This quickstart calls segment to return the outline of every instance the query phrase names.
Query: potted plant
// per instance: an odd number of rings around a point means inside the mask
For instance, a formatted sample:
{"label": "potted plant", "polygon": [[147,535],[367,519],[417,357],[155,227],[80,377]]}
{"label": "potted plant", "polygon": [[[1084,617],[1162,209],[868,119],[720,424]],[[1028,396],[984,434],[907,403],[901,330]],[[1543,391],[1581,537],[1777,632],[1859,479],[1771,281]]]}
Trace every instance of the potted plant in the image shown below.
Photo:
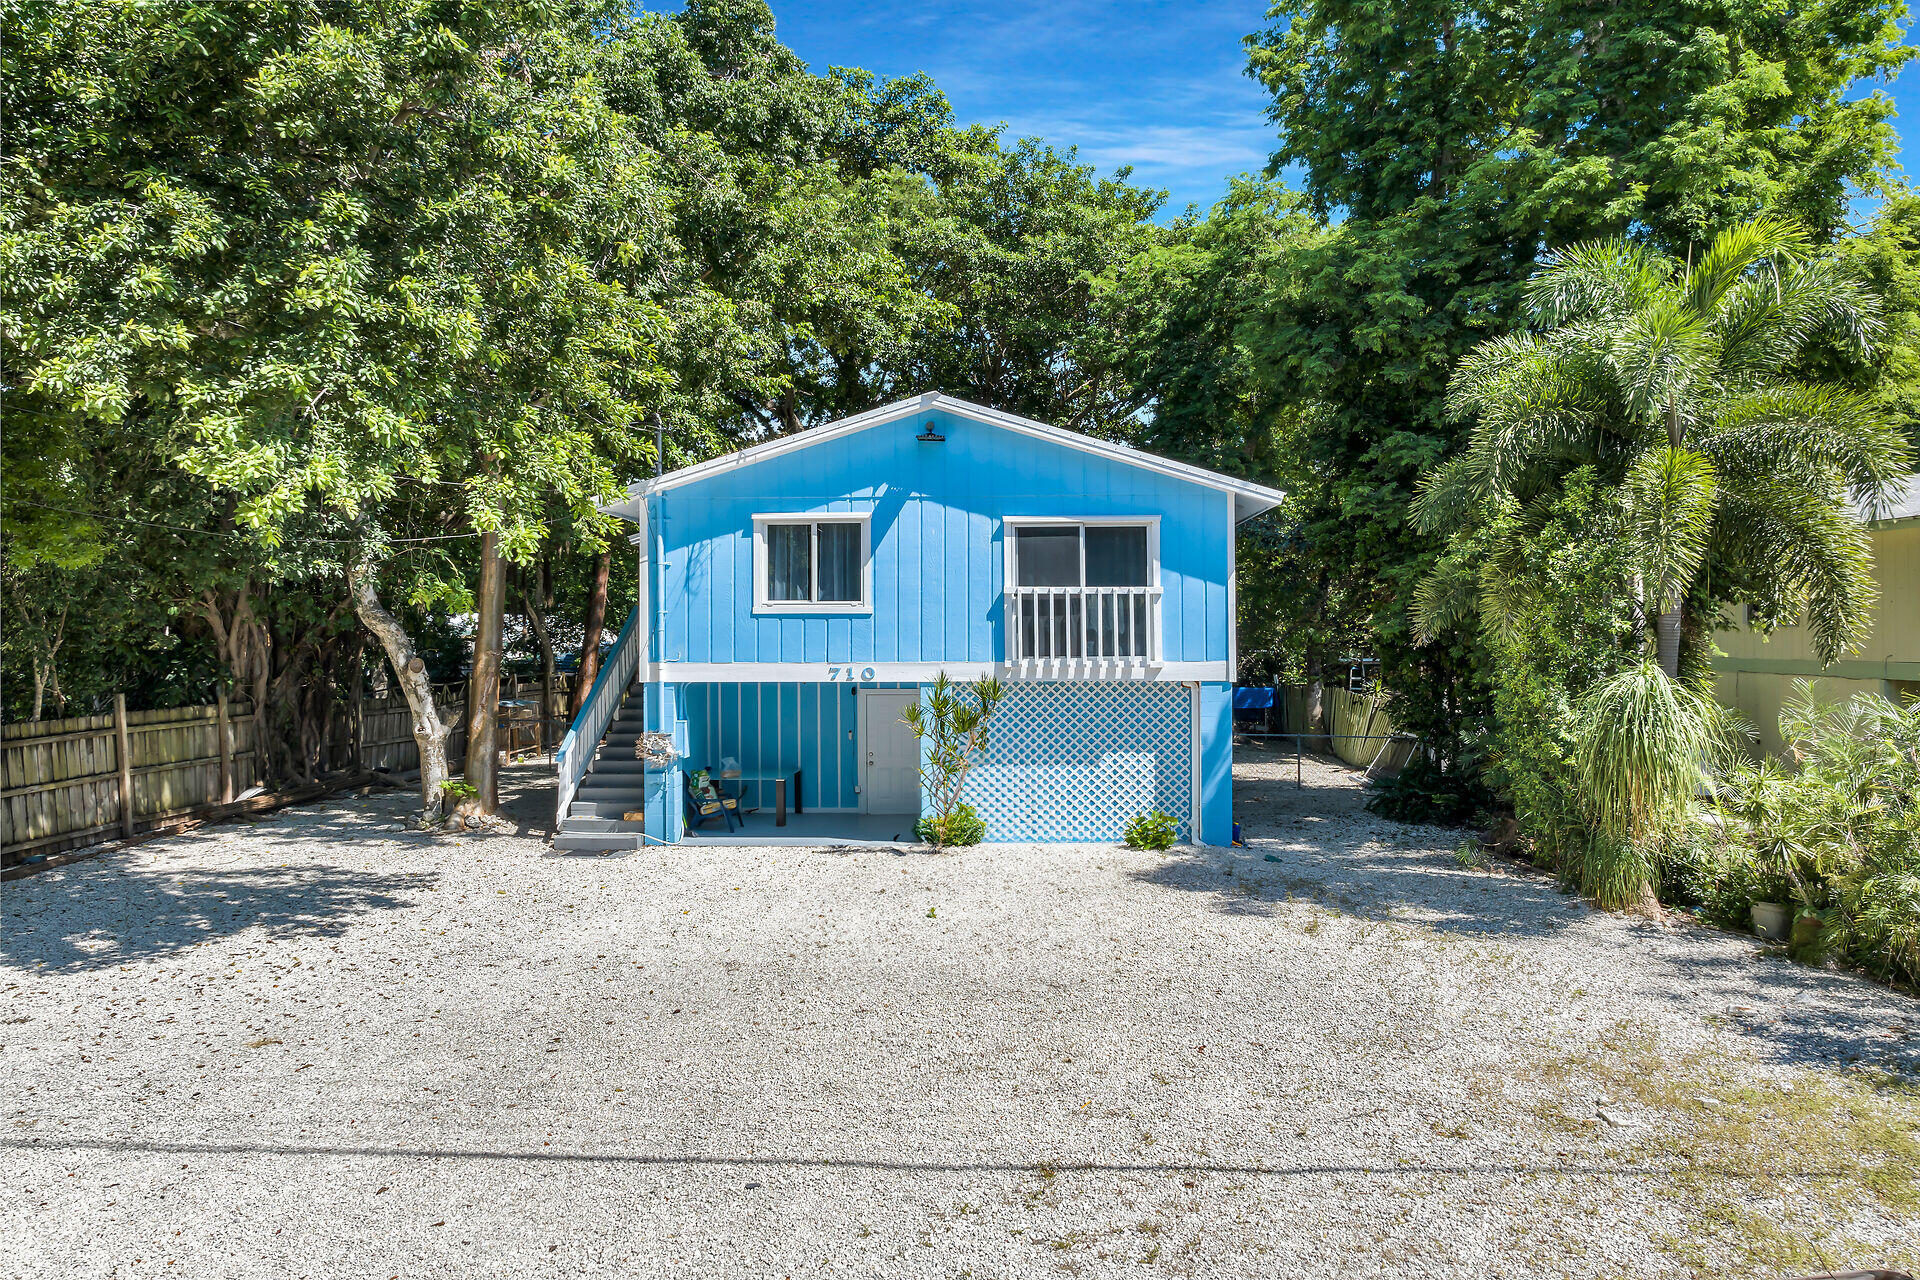
{"label": "potted plant", "polygon": [[1750,916],[1755,934],[1763,940],[1775,942],[1785,942],[1789,936],[1789,908],[1785,903],[1774,901],[1755,901],[1750,908]]}

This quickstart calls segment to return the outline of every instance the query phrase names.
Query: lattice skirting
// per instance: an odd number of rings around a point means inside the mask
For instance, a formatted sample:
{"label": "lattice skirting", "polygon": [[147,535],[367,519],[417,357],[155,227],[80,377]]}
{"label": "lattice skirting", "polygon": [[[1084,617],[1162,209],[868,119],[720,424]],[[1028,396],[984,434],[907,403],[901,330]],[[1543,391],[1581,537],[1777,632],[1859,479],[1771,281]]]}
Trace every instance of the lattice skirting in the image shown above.
{"label": "lattice skirting", "polygon": [[1106,842],[1118,840],[1129,818],[1155,809],[1176,818],[1182,839],[1193,839],[1192,713],[1189,688],[1175,682],[1012,682],[989,726],[987,746],[968,776],[965,799],[981,813],[989,842]]}

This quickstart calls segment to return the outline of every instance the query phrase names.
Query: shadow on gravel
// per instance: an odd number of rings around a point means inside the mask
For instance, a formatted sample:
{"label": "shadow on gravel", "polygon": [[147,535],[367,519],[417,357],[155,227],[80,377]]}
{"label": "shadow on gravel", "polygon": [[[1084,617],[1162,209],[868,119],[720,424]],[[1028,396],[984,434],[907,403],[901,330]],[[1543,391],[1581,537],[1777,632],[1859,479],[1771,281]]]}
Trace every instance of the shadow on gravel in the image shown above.
{"label": "shadow on gravel", "polygon": [[1920,1002],[1858,974],[1828,971],[1753,950],[1728,951],[1703,947],[1706,937],[1725,937],[1702,926],[1681,925],[1667,931],[1645,925],[1635,930],[1634,943],[1644,948],[1649,969],[1658,982],[1651,988],[1664,999],[1704,1014],[1710,1023],[1737,1035],[1762,1059],[1781,1064],[1832,1069],[1858,1065],[1920,1079]]}
{"label": "shadow on gravel", "polygon": [[1575,924],[1587,914],[1587,908],[1543,878],[1466,872],[1435,866],[1412,855],[1379,855],[1333,844],[1304,851],[1277,840],[1253,836],[1247,848],[1176,854],[1149,870],[1130,873],[1136,881],[1156,887],[1211,895],[1215,909],[1229,915],[1271,916],[1291,906],[1316,906],[1360,919],[1489,938],[1546,936]]}
{"label": "shadow on gravel", "polygon": [[[1260,917],[1313,906],[1356,918],[1492,939],[1546,938],[1593,915],[1593,908],[1557,888],[1552,878],[1504,868],[1492,873],[1461,868],[1446,851],[1468,833],[1398,823],[1367,813],[1356,773],[1308,756],[1305,787],[1294,785],[1292,758],[1241,753],[1236,765],[1266,766],[1258,776],[1236,776],[1236,808],[1246,829],[1247,848],[1178,851],[1134,878],[1157,888],[1206,894],[1220,913]],[[1920,1012],[1905,1015],[1906,997],[1862,977],[1803,966],[1678,916],[1667,927],[1618,917],[1624,927],[1582,936],[1580,947],[1631,950],[1643,990],[1735,1034],[1760,1058],[1785,1065],[1831,1068],[1856,1063],[1909,1075],[1920,1074]]]}
{"label": "shadow on gravel", "polygon": [[1536,937],[1551,934],[1584,919],[1589,909],[1542,876],[1466,870],[1433,846],[1458,842],[1466,833],[1398,823],[1366,812],[1356,770],[1345,769],[1310,755],[1306,786],[1294,785],[1291,757],[1263,756],[1249,762],[1277,766],[1282,777],[1236,777],[1235,808],[1244,828],[1245,848],[1176,851],[1151,869],[1133,873],[1135,880],[1157,887],[1212,895],[1215,910],[1234,915],[1269,916],[1291,905],[1314,905],[1358,918],[1483,937]]}
{"label": "shadow on gravel", "polygon": [[413,906],[415,893],[432,888],[439,877],[435,873],[393,874],[326,866],[223,871],[123,869],[101,859],[57,881],[57,896],[46,889],[12,894],[0,955],[6,963],[41,972],[84,972],[170,956],[200,943],[255,928],[277,938],[335,936],[370,912]]}

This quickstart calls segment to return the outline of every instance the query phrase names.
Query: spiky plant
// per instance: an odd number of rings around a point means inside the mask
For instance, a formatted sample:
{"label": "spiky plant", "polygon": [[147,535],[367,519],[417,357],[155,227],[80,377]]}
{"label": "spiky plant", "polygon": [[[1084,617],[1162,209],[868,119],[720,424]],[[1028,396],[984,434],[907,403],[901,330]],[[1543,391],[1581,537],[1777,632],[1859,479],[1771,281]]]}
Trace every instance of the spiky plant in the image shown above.
{"label": "spiky plant", "polygon": [[[1703,647],[1713,619],[1689,618],[1687,610],[1731,585],[1768,620],[1804,614],[1819,657],[1829,661],[1862,636],[1874,598],[1867,539],[1849,504],[1882,502],[1913,463],[1898,427],[1864,395],[1792,379],[1792,363],[1816,342],[1834,339],[1864,355],[1881,328],[1877,300],[1838,260],[1816,253],[1806,235],[1790,223],[1761,219],[1726,230],[1689,264],[1623,239],[1580,244],[1554,254],[1526,286],[1525,303],[1535,328],[1484,342],[1457,367],[1449,386],[1447,413],[1474,426],[1467,450],[1431,474],[1415,506],[1416,523],[1428,533],[1469,533],[1553,493],[1573,468],[1589,464],[1631,493],[1640,576],[1638,606],[1662,670],[1675,677],[1683,668],[1682,646]],[[1429,631],[1459,619],[1463,603],[1457,577],[1424,584],[1419,621]],[[1504,583],[1497,546],[1477,562],[1493,608]]]}
{"label": "spiky plant", "polygon": [[1667,675],[1652,661],[1643,661],[1592,687],[1578,708],[1574,761],[1581,804],[1593,834],[1579,870],[1580,890],[1604,907],[1644,909],[1654,905],[1655,858],[1689,821],[1693,803],[1707,781],[1707,768],[1726,759],[1734,743],[1731,714]]}
{"label": "spiky plant", "polygon": [[985,746],[987,726],[1003,695],[1003,686],[991,676],[961,687],[941,670],[929,689],[925,701],[908,705],[901,720],[924,745],[920,777],[930,812],[925,824],[934,846],[943,849],[953,842],[965,814],[973,813],[963,803],[964,782],[977,755]]}

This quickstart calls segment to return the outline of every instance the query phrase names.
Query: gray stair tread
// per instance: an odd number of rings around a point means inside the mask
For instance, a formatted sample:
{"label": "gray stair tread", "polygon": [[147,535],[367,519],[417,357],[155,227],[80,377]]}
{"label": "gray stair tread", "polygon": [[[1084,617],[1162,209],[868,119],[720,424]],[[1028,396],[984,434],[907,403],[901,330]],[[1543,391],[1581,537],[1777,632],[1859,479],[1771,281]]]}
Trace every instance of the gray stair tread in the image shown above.
{"label": "gray stair tread", "polygon": [[553,846],[558,852],[604,852],[633,850],[642,846],[639,834],[619,833],[582,833],[573,835],[561,834],[554,837]]}
{"label": "gray stair tread", "polygon": [[638,833],[646,829],[642,821],[628,821],[612,817],[583,817],[569,816],[561,825],[561,834],[593,833],[598,834]]}

